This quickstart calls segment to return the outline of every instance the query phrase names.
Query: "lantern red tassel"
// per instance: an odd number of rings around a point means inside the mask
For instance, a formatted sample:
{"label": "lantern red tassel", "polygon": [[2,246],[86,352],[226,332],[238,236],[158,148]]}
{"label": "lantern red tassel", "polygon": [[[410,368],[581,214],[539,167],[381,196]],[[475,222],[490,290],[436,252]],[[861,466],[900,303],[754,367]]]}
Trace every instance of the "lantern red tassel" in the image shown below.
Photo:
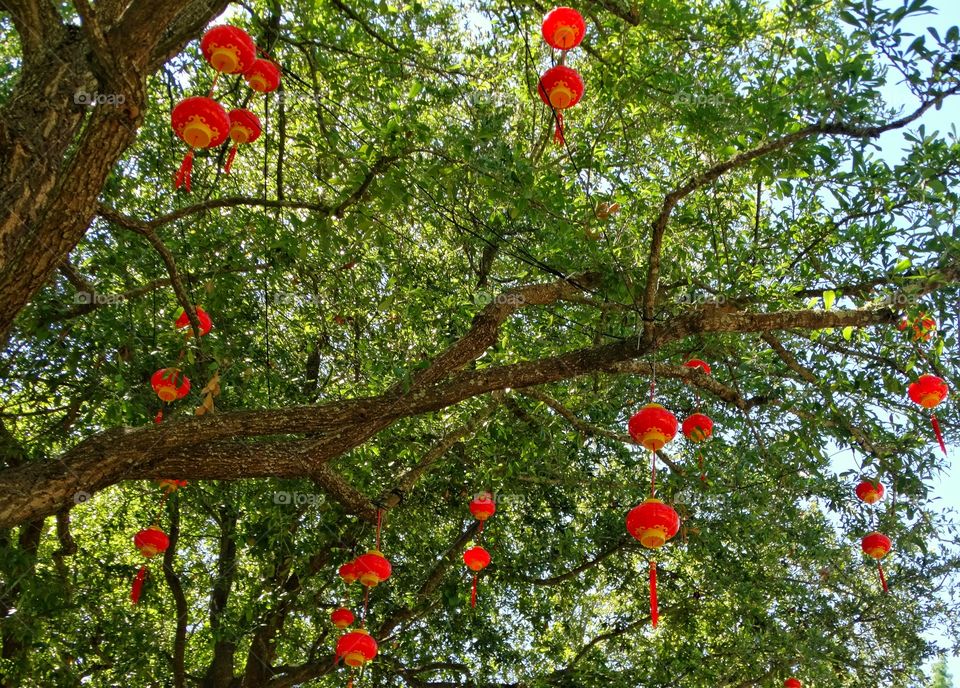
{"label": "lantern red tassel", "polygon": [[561,146],[565,145],[563,115],[562,111],[558,110],[556,113],[556,124],[554,136],[554,143]]}
{"label": "lantern red tassel", "polygon": [[137,604],[139,601],[142,594],[142,589],[148,573],[147,565],[143,565],[139,570],[133,582],[130,596],[132,604]]}
{"label": "lantern red tassel", "polygon": [[174,185],[176,189],[184,188],[187,193],[191,192],[192,172],[194,154],[193,150],[189,150],[183,159],[174,179]]}
{"label": "lantern red tassel", "polygon": [[655,629],[658,624],[659,616],[657,590],[657,568],[656,561],[652,560],[650,562],[650,599],[651,619],[652,625]]}
{"label": "lantern red tassel", "polygon": [[882,563],[878,560],[878,571],[882,589],[884,593],[888,593],[889,590],[885,575],[882,567]]}
{"label": "lantern red tassel", "polygon": [[934,413],[931,417],[931,422],[934,432],[936,438],[945,456],[947,454],[947,450],[945,444],[942,432],[937,418]]}

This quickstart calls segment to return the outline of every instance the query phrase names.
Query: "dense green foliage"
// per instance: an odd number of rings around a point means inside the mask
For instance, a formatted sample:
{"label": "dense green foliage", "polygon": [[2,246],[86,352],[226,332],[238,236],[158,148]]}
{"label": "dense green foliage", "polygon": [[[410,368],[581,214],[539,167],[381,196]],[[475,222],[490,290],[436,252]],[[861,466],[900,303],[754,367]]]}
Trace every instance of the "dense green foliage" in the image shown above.
{"label": "dense green foliage", "polygon": [[[566,117],[568,146],[554,147],[552,115],[534,92],[538,74],[554,60],[538,35],[545,5],[519,2],[256,2],[232,6],[229,20],[248,29],[285,70],[282,91],[254,98],[237,78],[220,81],[217,97],[256,110],[267,125],[263,139],[241,149],[230,177],[219,174],[226,150],[198,154],[192,196],[172,192],[170,178],[185,150],[169,129],[169,111],[180,98],[207,91],[211,76],[195,42],[149,79],[145,125],[101,192],[102,211],[59,275],[21,312],[0,364],[3,468],[50,461],[101,430],[150,424],[158,407],[148,376],[175,361],[184,339],[171,325],[181,310],[158,246],[166,247],[189,297],[212,315],[216,328],[183,358],[195,391],[166,412],[171,428],[200,405],[203,383],[220,373],[215,413],[312,405],[377,396],[404,385],[469,332],[475,316],[509,289],[591,272],[597,280],[582,296],[521,308],[503,321],[494,343],[461,370],[475,372],[618,342],[628,344],[659,327],[666,337],[633,368],[606,366],[529,390],[506,389],[403,418],[325,464],[371,503],[447,435],[481,417],[385,514],[384,546],[396,573],[371,594],[369,626],[392,629],[359,686],[778,686],[793,673],[811,687],[922,686],[922,667],[957,640],[958,526],[928,492],[944,464],[926,419],[906,398],[906,386],[920,372],[936,372],[957,386],[960,141],[906,122],[902,157],[881,157],[870,131],[958,89],[958,30],[913,39],[901,27],[936,3],[917,0],[907,8],[814,0],[611,0],[584,5],[590,31],[583,47],[565,58],[585,77],[586,96]],[[159,524],[179,532],[165,576],[158,558],[141,604],[128,603],[130,581],[140,561],[130,538],[154,517],[160,489],[147,480],[121,480],[54,518],[38,518],[0,533],[5,686],[341,686],[347,673],[331,669],[335,633],[327,616],[343,595],[335,567],[373,542],[372,524],[321,479],[306,454],[301,478],[256,478],[255,460],[225,466],[215,480],[195,479],[165,505]],[[657,489],[684,518],[681,533],[659,554],[662,621],[657,632],[648,628],[647,555],[624,531],[624,513],[650,490],[649,456],[623,439],[627,419],[647,397],[652,363],[658,398],[682,419],[702,403],[718,433],[703,449],[709,479],[701,483],[695,450],[681,438],[668,446]],[[470,496],[486,488],[498,495],[499,512],[483,532],[494,563],[481,578],[478,607],[469,610],[469,579],[460,561]],[[899,311],[932,313],[941,327],[929,345],[917,345],[881,319],[834,328],[819,318],[834,311],[877,312],[891,302]],[[736,161],[673,207],[664,236],[653,322],[643,318],[654,225],[667,194],[726,159]],[[772,333],[742,323],[670,337],[691,313],[729,314],[802,313]],[[892,537],[896,550],[886,562],[892,594],[880,594],[874,565],[860,554],[859,538],[876,527]],[[0,12],[0,103],[15,91],[19,44],[12,23]],[[670,372],[693,355],[708,360],[726,396]],[[852,493],[858,476],[880,476],[887,499],[868,509]],[[960,441],[957,404],[937,409],[950,445]],[[174,583],[182,588],[186,638],[178,661]],[[884,103],[881,87],[905,79],[912,103]],[[220,451],[200,444],[191,461],[219,467]],[[244,443],[300,441],[292,430]],[[596,204],[614,202],[623,210],[602,220]],[[797,141],[744,157],[792,133]],[[817,124],[837,124],[836,131],[798,135]]]}

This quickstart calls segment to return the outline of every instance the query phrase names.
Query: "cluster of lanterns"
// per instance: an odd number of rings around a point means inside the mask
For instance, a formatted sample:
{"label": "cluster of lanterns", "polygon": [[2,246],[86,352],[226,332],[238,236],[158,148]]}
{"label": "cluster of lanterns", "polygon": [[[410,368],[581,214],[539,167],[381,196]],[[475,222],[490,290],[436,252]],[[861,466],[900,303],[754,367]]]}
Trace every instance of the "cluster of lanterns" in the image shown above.
{"label": "cluster of lanterns", "polygon": [[[463,560],[468,569],[473,572],[473,579],[471,597],[471,607],[476,607],[478,578],[480,572],[486,568],[491,562],[491,555],[482,545],[478,544],[465,550]],[[483,528],[485,523],[497,511],[492,494],[484,492],[478,495],[470,502],[469,509],[473,517],[479,522],[478,535],[478,543],[482,541]]]}
{"label": "cluster of lanterns", "polygon": [[272,61],[257,57],[257,48],[251,37],[243,30],[233,26],[223,25],[210,28],[201,38],[201,50],[205,59],[217,73],[206,96],[194,96],[179,102],[171,112],[171,124],[175,134],[190,147],[174,179],[175,188],[190,191],[193,161],[196,150],[219,147],[229,138],[232,143],[225,166],[225,172],[229,174],[238,146],[252,143],[260,137],[262,130],[259,118],[249,110],[240,107],[227,112],[212,96],[220,74],[240,74],[252,90],[263,93],[273,92],[280,84],[280,70]]}
{"label": "cluster of lanterns", "polygon": [[348,631],[357,618],[345,603],[331,613],[330,618],[334,626],[343,632],[336,644],[335,650],[336,662],[341,661],[352,670],[348,685],[352,685],[354,669],[361,669],[377,655],[378,646],[376,641],[365,628],[370,590],[390,578],[392,567],[389,561],[380,550],[382,517],[382,512],[378,511],[375,548],[340,566],[338,570],[338,575],[347,587],[346,596],[349,601],[349,588],[355,582],[359,582],[364,588],[363,608],[359,627]]}
{"label": "cluster of lanterns", "polygon": [[[152,525],[139,531],[134,537],[134,546],[145,559],[149,560],[158,554],[163,554],[168,548],[170,543],[169,538],[166,534],[157,524],[161,510],[166,499],[171,493],[187,485],[187,480],[164,479],[157,482],[164,491],[153,519]],[[144,585],[149,574],[148,564],[144,563],[139,569],[135,577],[131,588],[130,599],[133,604],[137,604],[141,597]]]}
{"label": "cluster of lanterns", "polygon": [[570,7],[558,7],[550,12],[543,20],[541,32],[545,42],[553,48],[561,51],[560,63],[547,70],[540,78],[538,85],[538,93],[543,102],[550,107],[554,113],[556,125],[554,139],[556,143],[561,145],[565,143],[563,111],[576,105],[584,94],[584,82],[577,71],[563,64],[567,51],[577,47],[582,41],[586,31],[585,21],[580,13]]}

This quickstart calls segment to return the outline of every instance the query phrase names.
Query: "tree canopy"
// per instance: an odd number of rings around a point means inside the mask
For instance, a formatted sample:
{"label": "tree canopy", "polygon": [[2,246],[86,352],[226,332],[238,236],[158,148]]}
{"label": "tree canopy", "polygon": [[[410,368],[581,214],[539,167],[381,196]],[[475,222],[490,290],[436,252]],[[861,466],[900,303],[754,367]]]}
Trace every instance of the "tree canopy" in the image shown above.
{"label": "tree canopy", "polygon": [[[371,591],[366,624],[381,649],[355,683],[430,688],[581,686],[764,687],[796,675],[807,687],[924,686],[923,666],[960,646],[958,521],[930,492],[947,463],[906,387],[924,372],[958,385],[960,144],[954,131],[932,131],[923,119],[960,93],[960,29],[910,31],[934,12],[938,0],[590,0],[577,6],[588,23],[583,45],[562,55],[543,44],[539,23],[551,6],[520,0],[330,0],[0,1],[0,685],[243,688],[346,685],[348,672],[334,663],[333,608],[363,605],[336,577],[337,566],[372,547],[378,517],[394,575]],[[170,112],[181,99],[209,92],[214,75],[198,48],[200,35],[216,22],[241,26],[282,69],[281,87],[268,95],[252,93],[239,77],[221,76],[215,95],[227,107],[257,112],[265,131],[222,173],[229,145],[196,152],[191,193],[173,190],[172,178],[187,148],[171,129]],[[627,421],[651,396],[682,419],[699,409],[714,419],[714,437],[696,447],[681,436],[659,452],[658,493],[681,517],[680,533],[658,553],[661,624],[652,629],[646,589],[649,552],[625,532],[624,515],[651,492],[650,456],[627,435]],[[537,94],[539,75],[560,60],[583,75],[584,99],[565,113],[565,144],[553,143],[557,115]],[[499,507],[482,534],[491,556],[474,609],[461,552],[479,537],[466,504],[486,490]],[[142,560],[131,538],[155,519],[171,538],[136,606],[129,603],[130,583]],[[176,365],[194,382],[189,395],[160,409],[150,376]],[[885,595],[859,539],[875,529],[892,538]],[[949,446],[960,442],[958,405],[950,398],[935,410]],[[871,508],[853,494],[860,478],[879,479],[888,494]],[[897,326],[926,314],[938,323],[929,342]],[[189,480],[162,504],[156,479]],[[212,316],[213,331],[197,337],[197,306]],[[683,365],[695,356],[711,363],[710,375]],[[885,98],[896,83],[904,102]],[[185,311],[188,335],[173,322]]]}

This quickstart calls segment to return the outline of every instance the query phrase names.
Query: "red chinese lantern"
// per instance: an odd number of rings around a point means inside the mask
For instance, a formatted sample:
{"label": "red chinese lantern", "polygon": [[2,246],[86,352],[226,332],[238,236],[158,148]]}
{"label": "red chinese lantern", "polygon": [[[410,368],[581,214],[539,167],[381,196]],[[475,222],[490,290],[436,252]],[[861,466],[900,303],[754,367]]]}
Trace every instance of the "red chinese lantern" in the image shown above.
{"label": "red chinese lantern", "polygon": [[336,655],[338,662],[341,658],[346,665],[355,668],[359,668],[376,657],[378,648],[376,642],[365,629],[355,629],[341,636],[336,645]]}
{"label": "red chinese lantern", "polygon": [[177,104],[171,113],[171,124],[176,135],[190,147],[174,179],[175,188],[179,189],[182,185],[188,193],[191,189],[192,169],[194,150],[219,146],[226,140],[230,129],[230,120],[225,110],[215,101],[207,97],[196,96],[184,100]]}
{"label": "red chinese lantern", "polygon": [[857,497],[862,501],[868,504],[874,504],[880,500],[883,496],[885,491],[883,486],[879,481],[873,482],[868,480],[864,480],[859,483],[855,489]]}
{"label": "red chinese lantern", "polygon": [[[948,396],[949,388],[944,380],[934,375],[924,374],[908,387],[908,394],[911,400],[926,409],[932,409],[939,405]],[[944,454],[946,455],[946,448],[941,429],[935,414],[931,414],[931,423],[937,440]]]}
{"label": "red chinese lantern", "polygon": [[[203,336],[209,333],[212,328],[212,321],[209,315],[200,307],[194,307],[200,327],[199,334]],[[189,318],[184,310],[175,322],[175,328],[180,329],[190,326]]]}
{"label": "red chinese lantern", "polygon": [[470,502],[469,509],[474,518],[480,521],[480,531],[482,532],[483,526],[485,521],[495,514],[496,510],[495,502],[491,494],[486,492],[478,495]]}
{"label": "red chinese lantern", "polygon": [[684,366],[689,368],[702,370],[705,374],[710,375],[712,370],[709,364],[704,361],[700,359],[691,359],[685,363]]}
{"label": "red chinese lantern", "polygon": [[342,607],[333,611],[330,616],[332,623],[339,629],[343,630],[353,624],[355,617],[353,613],[348,609]]}
{"label": "red chinese lantern", "polygon": [[190,380],[185,376],[177,368],[165,368],[156,371],[151,378],[151,385],[159,398],[164,402],[171,402],[184,397],[190,392]]}
{"label": "red chinese lantern", "polygon": [[231,111],[229,115],[231,125],[229,135],[233,142],[225,166],[225,173],[229,175],[238,146],[256,141],[260,137],[262,130],[259,119],[256,115],[248,110],[239,108]]}
{"label": "red chinese lantern", "polygon": [[355,569],[357,573],[357,577],[361,584],[367,587],[373,587],[386,580],[391,576],[392,568],[389,562],[379,550],[371,550],[370,551],[358,557],[354,563]]}
{"label": "red chinese lantern", "polygon": [[701,413],[694,413],[685,419],[682,425],[682,432],[689,440],[695,443],[700,443],[706,440],[712,435],[713,423],[709,417]]}
{"label": "red chinese lantern", "polygon": [[242,74],[249,87],[255,91],[263,93],[269,93],[277,89],[279,85],[281,76],[280,70],[273,62],[261,58],[257,58],[249,69]]}
{"label": "red chinese lantern", "polygon": [[906,316],[900,321],[898,328],[901,332],[905,332],[909,327],[912,331],[912,340],[918,342],[922,341],[927,342],[931,339],[937,327],[936,320],[924,313],[920,315],[912,321]]}
{"label": "red chinese lantern", "polygon": [[251,67],[256,59],[256,46],[251,37],[243,30],[237,27],[226,25],[210,28],[203,36],[201,40],[201,49],[205,59],[218,73],[232,74],[243,73]]}
{"label": "red chinese lantern", "polygon": [[[165,552],[169,546],[169,537],[158,527],[153,525],[138,532],[134,537],[134,544],[137,549],[148,560],[158,554]],[[144,564],[138,571],[133,582],[130,595],[132,604],[137,604],[141,596],[144,583],[148,575],[148,567]]]}
{"label": "red chinese lantern", "polygon": [[356,581],[359,575],[357,570],[355,561],[350,561],[340,566],[338,570],[338,574],[344,582],[345,584],[349,585]]}
{"label": "red chinese lantern", "polygon": [[168,494],[188,485],[188,481],[184,480],[168,479],[161,479],[156,482],[163,488],[165,493]]}
{"label": "red chinese lantern", "polygon": [[565,141],[564,136],[563,111],[576,105],[582,97],[584,92],[584,83],[578,72],[564,65],[557,65],[546,71],[540,79],[538,89],[539,94],[544,103],[554,108],[556,119],[555,142],[562,145]]}
{"label": "red chinese lantern", "polygon": [[586,28],[585,21],[580,13],[570,7],[558,7],[547,14],[542,23],[542,34],[545,41],[554,48],[561,50],[567,50],[577,47],[584,37]]}
{"label": "red chinese lantern", "polygon": [[881,561],[890,551],[892,546],[890,538],[883,534],[878,532],[874,532],[869,534],[862,539],[861,546],[864,553],[877,561],[879,575],[883,591],[888,593],[888,587],[882,566]]}
{"label": "red chinese lantern", "polygon": [[471,607],[475,607],[476,603],[478,574],[489,565],[491,561],[491,557],[487,550],[481,546],[475,546],[466,550],[463,555],[463,559],[465,564],[470,570],[474,572],[471,599]]}
{"label": "red chinese lantern", "polygon": [[784,681],[784,688],[802,688],[802,682],[792,676]]}
{"label": "red chinese lantern", "polygon": [[635,441],[651,451],[657,451],[672,440],[676,434],[678,424],[675,416],[659,404],[651,403],[646,405],[629,420],[628,431]]}
{"label": "red chinese lantern", "polygon": [[[629,533],[645,547],[652,549],[658,549],[679,532],[680,522],[679,516],[673,508],[654,498],[649,498],[629,512],[626,519],[626,526]],[[657,628],[659,616],[657,592],[657,574],[656,561],[651,559],[649,576],[651,616],[652,627]]]}

